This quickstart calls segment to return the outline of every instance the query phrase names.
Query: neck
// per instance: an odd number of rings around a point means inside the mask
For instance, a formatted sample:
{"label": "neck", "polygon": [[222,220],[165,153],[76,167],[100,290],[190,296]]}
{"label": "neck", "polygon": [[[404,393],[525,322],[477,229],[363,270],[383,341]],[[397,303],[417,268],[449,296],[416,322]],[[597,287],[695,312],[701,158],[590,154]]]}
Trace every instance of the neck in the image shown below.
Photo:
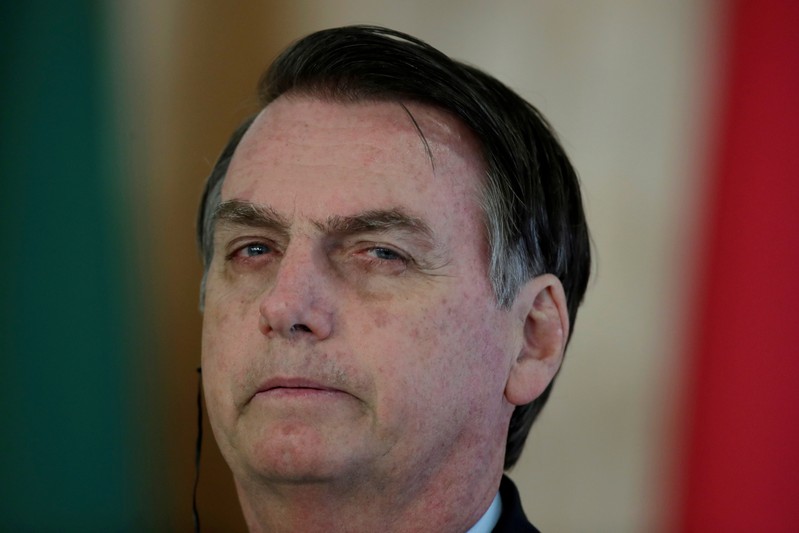
{"label": "neck", "polygon": [[460,472],[445,468],[432,474],[402,480],[392,479],[391,483],[360,479],[356,482],[342,483],[338,482],[284,483],[252,479],[242,481],[237,478],[236,483],[245,518],[251,533],[274,533],[294,531],[328,531],[332,533],[352,531],[380,531],[384,533],[398,533],[416,531],[466,531],[485,513],[497,492],[502,474],[502,462],[500,458]]}

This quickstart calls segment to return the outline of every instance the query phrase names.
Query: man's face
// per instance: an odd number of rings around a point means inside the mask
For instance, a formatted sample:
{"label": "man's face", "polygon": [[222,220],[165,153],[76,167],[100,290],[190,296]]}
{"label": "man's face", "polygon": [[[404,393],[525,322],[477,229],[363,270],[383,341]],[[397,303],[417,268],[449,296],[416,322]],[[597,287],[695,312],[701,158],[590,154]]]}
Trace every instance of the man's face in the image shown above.
{"label": "man's face", "polygon": [[262,112],[238,146],[222,190],[223,207],[216,221],[213,258],[208,273],[203,332],[202,367],[208,410],[218,444],[237,478],[296,482],[334,480],[355,483],[370,479],[423,477],[439,468],[472,469],[503,447],[512,406],[502,393],[520,343],[521,317],[497,308],[487,273],[488,246],[479,202],[483,170],[478,146],[466,128],[447,114],[427,106],[406,104],[427,140],[433,161],[407,112],[397,102],[345,104],[298,97],[281,97]]}

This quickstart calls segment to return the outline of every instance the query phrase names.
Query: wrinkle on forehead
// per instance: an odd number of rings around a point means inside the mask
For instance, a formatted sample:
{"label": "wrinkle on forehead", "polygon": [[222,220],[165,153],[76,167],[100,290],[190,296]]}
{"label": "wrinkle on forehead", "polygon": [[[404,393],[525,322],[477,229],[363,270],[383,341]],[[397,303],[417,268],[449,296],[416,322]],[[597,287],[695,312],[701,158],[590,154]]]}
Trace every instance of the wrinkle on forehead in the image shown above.
{"label": "wrinkle on forehead", "polygon": [[[401,212],[426,223],[438,244],[421,248],[435,248],[437,256],[456,254],[462,264],[479,264],[478,270],[488,279],[488,237],[482,199],[486,181],[485,166],[478,142],[470,129],[452,114],[430,105],[413,101],[404,101],[405,111],[398,101],[342,102],[290,95],[278,98],[264,109],[244,137],[232,160],[222,191],[222,202],[234,201],[269,207],[282,217],[271,217],[270,227],[283,227],[281,234],[319,235],[320,228],[335,227],[340,230],[363,218],[365,214]],[[424,134],[435,162],[433,171],[418,131]],[[417,230],[415,240],[430,240]],[[375,228],[374,216],[369,215],[369,226]],[[408,110],[416,120],[419,130],[408,116]]]}
{"label": "wrinkle on forehead", "polygon": [[[343,96],[339,99],[334,96],[311,94],[296,92],[282,95],[264,108],[260,114],[287,111],[275,108],[274,104],[284,101],[295,103],[310,102],[325,103],[354,108],[374,106],[375,114],[381,114],[384,122],[382,127],[399,133],[408,131],[410,126],[417,134],[434,170],[436,165],[436,155],[448,151],[479,171],[480,175],[484,175],[486,166],[483,155],[483,149],[475,133],[458,117],[452,112],[427,103],[412,100],[394,99],[389,97],[365,98],[361,100],[353,101]],[[390,111],[395,106],[404,112],[394,113]],[[379,104],[388,104],[392,107],[378,108]],[[353,115],[353,123],[363,119]]]}
{"label": "wrinkle on forehead", "polygon": [[[418,101],[374,100],[351,102],[298,94],[285,94],[264,108],[242,140],[232,160],[228,178],[239,175],[234,187],[229,178],[223,185],[222,199],[240,199],[257,200],[251,196],[264,175],[261,162],[271,165],[271,175],[284,182],[290,176],[282,171],[286,166],[295,169],[320,165],[319,172],[326,172],[324,166],[353,165],[350,177],[361,176],[369,180],[378,180],[385,174],[386,179],[394,180],[413,167],[408,164],[415,159],[417,172],[425,171],[429,179],[441,178],[452,184],[452,196],[438,200],[459,209],[457,190],[463,191],[480,211],[486,181],[484,161],[481,148],[474,133],[451,112]],[[345,154],[353,147],[360,150],[361,161],[352,158],[347,162]],[[425,180],[417,180],[411,185],[424,194]],[[341,147],[335,144],[337,139],[356,138],[355,144],[344,142]],[[341,189],[331,192],[338,199],[342,193]],[[393,144],[384,142],[386,138],[398,140]],[[318,130],[328,130],[326,135],[316,134]],[[347,186],[358,187],[351,179]],[[425,151],[425,139],[430,152]],[[424,153],[424,161],[417,158]]]}

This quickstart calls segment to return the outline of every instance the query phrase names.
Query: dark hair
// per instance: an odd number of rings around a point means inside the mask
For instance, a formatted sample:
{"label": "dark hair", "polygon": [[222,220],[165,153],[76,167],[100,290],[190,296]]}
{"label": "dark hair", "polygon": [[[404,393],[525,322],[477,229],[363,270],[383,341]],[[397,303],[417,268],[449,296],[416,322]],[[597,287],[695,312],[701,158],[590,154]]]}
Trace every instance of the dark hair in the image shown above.
{"label": "dark hair", "polygon": [[[471,129],[481,145],[486,172],[482,201],[490,250],[489,273],[499,306],[510,307],[521,285],[539,274],[550,273],[558,277],[564,286],[570,321],[573,325],[586,288],[590,267],[590,245],[577,176],[552,130],[539,111],[499,81],[477,69],[454,60],[424,42],[403,33],[377,26],[352,26],[319,31],[297,41],[278,56],[261,79],[258,90],[262,108],[287,92],[342,101],[415,101],[449,111]],[[234,150],[254,118],[250,118],[233,134],[206,183],[197,225],[198,242],[203,254],[206,275],[213,251],[212,226],[213,213],[220,202],[221,186]],[[515,408],[510,422],[505,455],[505,470],[516,464],[532,424],[549,396],[554,382],[533,402]]]}

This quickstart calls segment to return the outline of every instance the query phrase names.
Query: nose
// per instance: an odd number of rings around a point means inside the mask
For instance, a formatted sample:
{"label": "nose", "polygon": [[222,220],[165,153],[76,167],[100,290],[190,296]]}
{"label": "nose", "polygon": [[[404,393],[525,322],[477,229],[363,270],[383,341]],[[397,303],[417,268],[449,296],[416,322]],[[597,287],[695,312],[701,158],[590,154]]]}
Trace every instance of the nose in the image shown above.
{"label": "nose", "polygon": [[279,336],[289,339],[307,337],[317,340],[323,340],[332,334],[334,316],[332,304],[333,300],[330,296],[330,278],[326,274],[324,266],[324,258],[314,254],[313,250],[290,246],[282,258],[270,288],[265,291],[259,306],[260,317],[259,326],[262,333],[267,336]]}

